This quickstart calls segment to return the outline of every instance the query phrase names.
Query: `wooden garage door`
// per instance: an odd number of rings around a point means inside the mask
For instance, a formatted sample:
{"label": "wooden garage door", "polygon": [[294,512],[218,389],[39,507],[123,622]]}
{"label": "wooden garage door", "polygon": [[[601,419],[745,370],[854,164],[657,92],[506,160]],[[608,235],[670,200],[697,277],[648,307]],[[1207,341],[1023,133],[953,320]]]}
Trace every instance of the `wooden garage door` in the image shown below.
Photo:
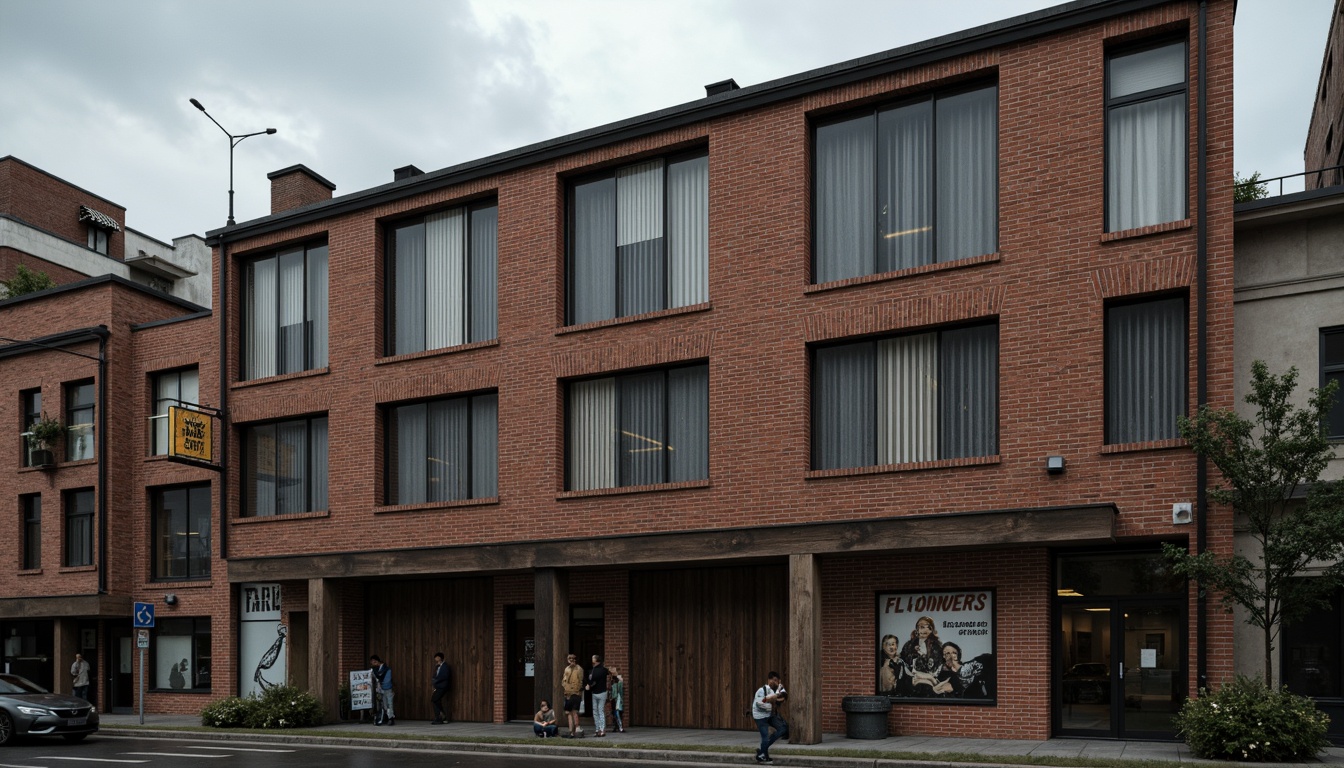
{"label": "wooden garage door", "polygon": [[430,720],[433,716],[430,694],[434,652],[443,652],[452,670],[449,716],[454,720],[488,722],[493,721],[493,701],[497,690],[492,679],[493,659],[493,610],[492,581],[489,577],[373,583],[367,584],[366,654],[376,653],[393,668],[396,695],[395,710],[398,719]]}
{"label": "wooden garage door", "polygon": [[632,722],[641,725],[711,729],[755,729],[753,722],[746,714],[752,695],[772,669],[784,673],[787,686],[787,569],[781,565],[635,572],[631,580],[631,667],[627,686],[631,693],[627,706]]}

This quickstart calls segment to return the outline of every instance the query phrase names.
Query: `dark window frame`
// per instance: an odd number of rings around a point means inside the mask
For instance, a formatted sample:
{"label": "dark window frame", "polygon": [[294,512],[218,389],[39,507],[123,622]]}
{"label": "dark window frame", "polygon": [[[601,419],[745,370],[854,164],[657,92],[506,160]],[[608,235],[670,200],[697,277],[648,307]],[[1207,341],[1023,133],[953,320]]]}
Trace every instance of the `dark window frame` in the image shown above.
{"label": "dark window frame", "polygon": [[[661,260],[664,275],[662,305],[657,311],[673,309],[671,297],[672,286],[671,273],[672,265],[668,250],[669,200],[668,188],[670,175],[667,169],[674,163],[704,157],[708,164],[709,150],[708,146],[699,146],[622,162],[596,171],[573,176],[566,181],[565,190],[565,291],[564,317],[566,325],[575,325],[576,263],[577,209],[575,193],[576,186],[609,178],[614,180],[621,170],[657,160],[663,160],[663,187]],[[621,258],[614,257],[615,313],[611,320],[639,316],[645,312],[625,313],[622,308]],[[708,226],[706,232],[706,269],[708,272]],[[707,174],[706,179],[706,199],[712,185]],[[618,217],[613,217],[613,227],[618,227]]]}
{"label": "dark window frame", "polygon": [[[572,417],[571,388],[573,384],[611,378],[614,382],[614,422],[619,433],[621,422],[622,382],[631,377],[656,372],[663,373],[663,403],[662,426],[665,435],[668,431],[672,415],[668,396],[668,376],[670,371],[696,368],[703,368],[705,372],[706,408],[704,415],[706,464],[704,477],[688,481],[709,480],[710,426],[711,386],[708,360],[699,360],[574,378],[564,382],[564,423],[563,427],[564,453],[564,490],[569,491],[573,490],[571,482],[574,457],[570,448],[572,431],[576,426]],[[624,488],[641,487],[642,484],[624,483],[622,476],[622,463],[616,458],[614,470],[616,481],[614,485],[584,490],[597,491],[612,488]],[[662,451],[662,474],[665,479],[670,476],[670,451]],[[613,451],[619,455],[620,444],[617,438]],[[673,481],[664,480],[659,486]]]}
{"label": "dark window frame", "polygon": [[20,567],[24,570],[35,570],[41,568],[42,552],[42,493],[20,495],[20,513],[21,535],[19,539],[22,549],[20,556]]}
{"label": "dark window frame", "polygon": [[[383,433],[384,462],[383,483],[384,500],[387,505],[415,504],[445,504],[460,501],[473,501],[497,497],[499,476],[498,463],[498,390],[484,390],[476,392],[387,404],[381,407],[384,426]],[[394,468],[398,447],[394,445],[396,412],[401,408],[455,401],[466,400],[468,416],[466,420],[468,453],[466,457],[468,493],[466,497],[451,499],[430,499],[429,476],[426,477],[425,502],[404,502],[400,500],[394,481]],[[473,487],[474,467],[475,426],[471,415],[476,398],[496,397],[496,422],[495,426],[496,456],[495,494],[488,496],[477,496]],[[427,458],[429,452],[427,444],[424,449]]]}
{"label": "dark window frame", "polygon": [[1336,378],[1341,381],[1341,386],[1324,426],[1327,432],[1327,437],[1334,442],[1344,440],[1344,428],[1337,433],[1332,428],[1336,423],[1344,425],[1344,354],[1341,354],[1337,361],[1327,362],[1327,336],[1344,336],[1344,326],[1334,326],[1319,329],[1318,350],[1319,370],[1318,387],[1324,387],[1331,379],[1330,374],[1337,374]]}
{"label": "dark window frame", "polygon": [[[1103,158],[1102,162],[1103,232],[1128,231],[1124,229],[1114,230],[1110,229],[1110,188],[1109,173],[1112,144],[1110,125],[1110,112],[1114,109],[1148,101],[1153,101],[1180,93],[1185,95],[1183,117],[1185,124],[1185,140],[1181,143],[1183,160],[1180,171],[1185,203],[1184,218],[1190,217],[1189,142],[1190,123],[1189,119],[1190,101],[1190,45],[1187,32],[1107,47],[1104,53],[1103,72]],[[1111,72],[1110,61],[1114,58],[1161,48],[1178,43],[1182,44],[1185,63],[1182,82],[1112,99],[1110,95],[1111,83]]]}
{"label": "dark window frame", "polygon": [[1189,366],[1190,362],[1189,325],[1190,298],[1187,292],[1178,292],[1119,298],[1105,302],[1103,309],[1103,363],[1102,370],[1103,398],[1102,402],[1103,418],[1103,444],[1110,446],[1131,444],[1180,438],[1178,430],[1168,437],[1149,437],[1136,441],[1113,442],[1112,438],[1114,426],[1108,414],[1112,396],[1109,378],[1110,355],[1109,340],[1112,309],[1179,299],[1183,302],[1182,320],[1183,326],[1181,337],[1182,362],[1180,368],[1182,375],[1180,398],[1182,405],[1179,415],[1189,415],[1190,385]]}
{"label": "dark window frame", "polygon": [[[212,631],[211,617],[165,617],[161,614],[158,620],[158,625],[152,631],[154,640],[151,644],[150,657],[150,668],[155,670],[154,677],[155,686],[149,689],[154,692],[185,693],[211,693]],[[170,686],[159,686],[157,655],[163,647],[162,637],[191,637],[191,669],[192,677],[190,684],[181,689],[175,689]],[[189,632],[168,634],[165,630],[176,629],[189,624]]]}
{"label": "dark window frame", "polygon": [[[275,441],[276,451],[280,450],[278,430],[281,426],[300,422],[304,424],[305,455],[304,480],[304,509],[272,513],[263,517],[277,517],[323,511],[329,508],[330,502],[322,509],[314,509],[314,481],[312,470],[314,436],[313,423],[320,420],[327,421],[327,439],[328,465],[323,475],[328,487],[322,495],[328,495],[330,491],[330,423],[329,414],[324,413],[246,424],[240,430],[241,488],[239,506],[239,517],[258,517],[256,510],[249,510],[249,480],[256,471],[254,459],[248,452],[248,444],[251,432],[259,428],[274,427],[278,432]],[[278,509],[280,488],[276,482],[274,508]],[[274,461],[280,461],[278,455]]]}
{"label": "dark window frame", "polygon": [[[930,230],[935,234],[931,239],[930,258],[924,265],[956,262],[982,255],[963,256],[945,260],[939,258],[937,237],[939,213],[938,207],[937,144],[937,101],[993,87],[995,93],[995,155],[993,165],[995,194],[994,211],[994,253],[999,247],[1002,198],[1000,193],[1001,124],[999,120],[1000,94],[998,77],[988,79],[978,78],[970,81],[879,102],[859,109],[825,114],[811,120],[809,126],[810,165],[809,214],[812,225],[809,280],[811,284],[823,284],[816,279],[819,272],[818,263],[817,223],[819,214],[816,186],[819,177],[817,143],[817,133],[820,128],[862,118],[870,118],[876,121],[881,113],[926,102],[931,104],[930,132],[929,185],[928,193],[931,216]],[[876,145],[879,139],[874,133],[874,216],[880,209],[880,175],[877,168],[878,154]],[[900,272],[904,269],[871,272],[855,277],[867,277]],[[875,264],[879,246],[875,238],[872,257]]]}
{"label": "dark window frame", "polygon": [[[69,382],[63,385],[65,412],[65,425],[66,461],[73,461],[97,458],[97,447],[96,443],[97,427],[96,422],[97,394],[93,378],[74,382]],[[88,447],[90,456],[81,457],[76,455],[80,442],[75,433],[75,427],[82,424],[87,425],[87,440],[91,443]],[[82,394],[87,394],[88,402],[76,404],[76,399]],[[87,412],[87,421],[78,420]]]}
{"label": "dark window frame", "polygon": [[[208,482],[150,488],[151,530],[151,581],[177,581],[208,580],[211,575],[211,558],[213,515],[212,485]],[[182,528],[187,531],[188,553],[181,558],[173,557],[172,562],[182,561],[185,565],[185,575],[174,575],[161,572],[162,558],[160,528],[160,523],[163,519],[164,494],[185,491],[186,508]],[[203,558],[193,556],[191,552],[191,521],[195,515],[192,505],[193,492],[205,490],[204,496],[206,504],[204,534],[195,540],[204,544]],[[200,565],[203,560],[203,570],[193,573],[193,564]]]}
{"label": "dark window frame", "polygon": [[[384,356],[391,356],[451,348],[455,346],[493,340],[498,337],[498,272],[499,260],[498,199],[486,198],[458,204],[411,216],[389,220],[382,225],[384,285],[383,340]],[[422,349],[399,350],[396,344],[397,324],[396,267],[396,230],[417,224],[423,225],[428,216],[462,210],[465,216],[464,233],[465,237],[462,279],[463,299],[460,309],[465,341],[444,347],[429,347],[427,341]],[[494,334],[478,337],[472,324],[473,298],[471,291],[473,275],[472,269],[473,221],[476,213],[490,209],[494,209],[496,222],[495,275],[494,291],[495,303]],[[424,299],[429,302],[428,293]]]}
{"label": "dark window frame", "polygon": [[27,437],[29,427],[42,418],[42,388],[32,388],[20,391],[20,400],[21,422],[19,431],[21,440],[20,453],[22,460],[22,466],[27,467],[35,466],[32,456],[32,448]]}
{"label": "dark window frame", "polygon": [[[181,374],[192,371],[197,373],[197,397],[199,401],[199,366],[193,365],[162,371],[151,372],[151,397],[153,416],[166,420],[167,408],[175,404],[180,407],[196,407],[199,403],[181,399]],[[167,455],[170,445],[159,445],[158,429],[153,425],[159,423],[151,417],[149,433],[150,455]],[[177,376],[179,398],[160,398],[160,382],[171,376]],[[171,442],[171,435],[167,438]]]}
{"label": "dark window frame", "polygon": [[[930,333],[937,333],[937,354],[942,355],[944,333],[966,329],[990,327],[994,328],[994,344],[995,366],[993,401],[994,446],[990,453],[968,457],[945,457],[943,441],[939,439],[938,456],[927,461],[948,461],[960,458],[979,458],[998,455],[1002,436],[1001,424],[1002,418],[1001,397],[1002,391],[1001,318],[978,318],[973,321],[856,338],[849,338],[808,345],[809,399],[809,471],[827,471],[818,469],[820,431],[816,426],[819,401],[823,394],[816,383],[817,371],[817,351],[859,344],[880,342],[893,339],[919,336]],[[835,470],[855,470],[869,467],[901,465],[873,463],[831,468]],[[939,385],[937,408],[940,420],[944,404],[942,399],[948,388]],[[876,399],[883,396],[874,385],[874,404],[876,416]]]}
{"label": "dark window frame", "polygon": [[[239,307],[238,368],[240,381],[250,381],[317,369],[314,352],[317,330],[310,312],[310,281],[311,253],[318,249],[325,250],[328,286],[330,282],[330,247],[327,239],[323,238],[281,247],[240,261],[238,274],[240,293]],[[273,303],[275,314],[275,372],[261,376],[250,376],[248,340],[252,330],[248,311],[250,295],[250,277],[257,264],[268,260],[276,262],[275,294]],[[302,296],[304,333],[303,338],[303,362],[301,367],[293,371],[284,370],[285,349],[282,331],[284,327],[279,324],[282,302],[279,259],[281,255],[296,250],[301,249],[303,265],[303,292]],[[327,327],[320,330],[327,336],[328,349],[326,365],[329,360],[330,318],[330,291],[328,287]]]}
{"label": "dark window frame", "polygon": [[[94,565],[93,540],[96,497],[94,488],[66,489],[62,494],[63,519],[64,523],[62,563],[64,567],[81,567]],[[73,536],[77,530],[84,530],[86,541],[82,546]],[[82,509],[79,502],[87,500],[87,509]],[[77,546],[83,550],[76,553]]]}
{"label": "dark window frame", "polygon": [[110,231],[100,226],[93,224],[88,224],[87,228],[86,247],[96,252],[105,256],[109,254],[109,246],[111,235]]}

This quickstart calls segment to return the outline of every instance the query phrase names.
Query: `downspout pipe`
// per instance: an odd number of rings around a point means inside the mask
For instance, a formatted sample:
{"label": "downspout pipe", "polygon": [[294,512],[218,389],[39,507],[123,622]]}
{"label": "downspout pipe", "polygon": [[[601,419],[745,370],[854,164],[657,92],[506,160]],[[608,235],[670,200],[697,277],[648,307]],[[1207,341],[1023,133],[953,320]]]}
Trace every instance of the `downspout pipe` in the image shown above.
{"label": "downspout pipe", "polygon": [[109,529],[108,514],[108,461],[107,457],[108,443],[108,376],[107,345],[110,334],[105,324],[90,330],[98,339],[99,346],[98,357],[98,378],[99,388],[97,413],[98,417],[97,429],[98,487],[99,546],[98,565],[98,595],[108,594],[108,533]]}
{"label": "downspout pipe", "polygon": [[229,527],[228,523],[229,455],[229,437],[231,429],[228,406],[228,383],[229,379],[227,346],[228,334],[228,278],[227,239],[221,235],[219,242],[218,278],[220,299],[217,314],[219,321],[219,366],[218,370],[220,423],[219,514],[219,526],[220,558],[225,561],[229,558],[228,539]]}
{"label": "downspout pipe", "polygon": [[[1197,405],[1201,408],[1208,403],[1208,322],[1207,301],[1208,295],[1207,156],[1207,0],[1200,0],[1198,20],[1198,55],[1197,66],[1198,88],[1197,119],[1197,317]],[[1208,688],[1207,649],[1207,594],[1201,586],[1197,594],[1196,634],[1196,687],[1203,689]],[[1196,549],[1201,554],[1207,550],[1208,482],[1208,466],[1206,458],[1200,454],[1197,458],[1196,476],[1197,536]]]}

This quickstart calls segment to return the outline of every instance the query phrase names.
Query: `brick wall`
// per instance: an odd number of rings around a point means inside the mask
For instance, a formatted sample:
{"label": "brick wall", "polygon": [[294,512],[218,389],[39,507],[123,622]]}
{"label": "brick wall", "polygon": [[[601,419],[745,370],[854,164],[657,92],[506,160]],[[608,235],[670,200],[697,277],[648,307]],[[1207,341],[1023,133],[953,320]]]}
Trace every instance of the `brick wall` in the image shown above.
{"label": "brick wall", "polygon": [[6,214],[80,245],[87,244],[87,224],[79,221],[79,209],[82,204],[114,219],[123,229],[109,234],[108,256],[119,260],[124,258],[124,246],[125,208],[73,185],[11,156],[0,158],[0,214]]}

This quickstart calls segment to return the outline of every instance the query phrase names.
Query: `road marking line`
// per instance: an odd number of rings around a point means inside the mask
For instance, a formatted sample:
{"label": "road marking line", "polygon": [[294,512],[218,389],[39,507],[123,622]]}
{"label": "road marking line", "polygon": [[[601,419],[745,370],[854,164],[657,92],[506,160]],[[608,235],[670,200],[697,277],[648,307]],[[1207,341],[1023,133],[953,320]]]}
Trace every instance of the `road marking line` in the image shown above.
{"label": "road marking line", "polygon": [[42,766],[31,766],[12,764],[6,764],[0,763],[0,768],[45,768]]}
{"label": "road marking line", "polygon": [[276,753],[292,753],[298,751],[293,749],[267,749],[236,747],[214,746],[203,746],[190,745],[190,748],[235,751],[253,752]]}
{"label": "road marking line", "polygon": [[85,761],[88,762],[101,762],[125,764],[142,764],[150,761],[145,760],[132,760],[103,758],[83,757],[55,756],[39,756],[35,759],[50,760]]}
{"label": "road marking line", "polygon": [[230,756],[228,755],[203,754],[187,753],[169,753],[147,752],[129,752],[121,754],[132,755],[155,756],[188,757],[201,758],[225,758]]}

